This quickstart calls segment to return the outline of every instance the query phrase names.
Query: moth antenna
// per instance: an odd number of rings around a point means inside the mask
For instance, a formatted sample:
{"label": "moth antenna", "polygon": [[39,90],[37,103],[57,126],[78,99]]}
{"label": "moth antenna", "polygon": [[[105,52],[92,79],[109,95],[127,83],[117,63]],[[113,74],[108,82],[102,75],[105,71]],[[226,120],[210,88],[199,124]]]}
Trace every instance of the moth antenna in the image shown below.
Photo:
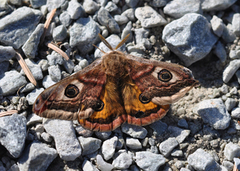
{"label": "moth antenna", "polygon": [[95,45],[93,43],[92,45],[98,49],[103,53],[105,54],[107,52],[105,52],[101,49]]}
{"label": "moth antenna", "polygon": [[130,32],[120,43],[116,46],[114,50],[116,50],[120,47],[126,42],[130,35]]}
{"label": "moth antenna", "polygon": [[113,51],[114,49],[112,47],[107,41],[101,34],[98,34],[101,40],[109,49]]}

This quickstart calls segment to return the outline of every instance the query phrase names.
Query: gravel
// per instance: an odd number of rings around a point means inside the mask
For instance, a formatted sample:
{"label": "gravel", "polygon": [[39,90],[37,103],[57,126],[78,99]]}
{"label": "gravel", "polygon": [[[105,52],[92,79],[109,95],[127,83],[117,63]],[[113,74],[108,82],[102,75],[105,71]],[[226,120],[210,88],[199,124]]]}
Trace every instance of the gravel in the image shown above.
{"label": "gravel", "polygon": [[[0,117],[0,170],[67,170],[78,171],[99,170],[103,171],[120,170],[157,170],[170,171],[233,170],[234,164],[238,169],[240,165],[239,123],[240,113],[239,93],[240,89],[240,1],[234,0],[203,1],[197,0],[154,0],[150,1],[138,0],[86,0],[82,1],[74,0],[13,0],[0,2],[0,113],[5,111],[16,110],[15,114]],[[182,99],[171,105],[171,109],[164,118],[147,126],[140,127],[125,123],[114,131],[106,132],[95,132],[85,129],[75,121],[56,120],[42,118],[32,113],[32,106],[36,98],[45,88],[49,87],[64,78],[84,68],[103,55],[101,51],[95,48],[92,43],[107,53],[109,50],[99,38],[98,34],[102,34],[113,48],[129,33],[129,39],[118,50],[134,55],[146,58],[181,64],[188,67],[200,84],[187,93]],[[37,81],[37,86],[33,85],[27,78],[15,57],[16,51],[21,54]],[[48,42],[52,42],[59,46],[71,59],[67,61],[59,54],[45,46]],[[44,23],[53,8],[58,8],[42,41],[41,37],[44,33]]]}

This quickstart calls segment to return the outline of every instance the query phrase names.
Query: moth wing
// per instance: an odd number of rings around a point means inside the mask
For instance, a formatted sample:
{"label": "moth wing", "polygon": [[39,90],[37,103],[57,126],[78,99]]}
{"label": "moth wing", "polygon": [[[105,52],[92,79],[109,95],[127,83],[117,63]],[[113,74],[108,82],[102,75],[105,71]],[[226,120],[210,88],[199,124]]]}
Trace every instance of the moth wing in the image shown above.
{"label": "moth wing", "polygon": [[138,57],[130,55],[126,55],[129,61],[129,77],[124,86],[122,93],[124,104],[128,119],[127,118],[128,123],[138,125],[146,125],[152,123],[157,120],[161,119],[166,114],[169,109],[169,104],[173,103],[182,97],[188,91],[195,85],[196,81],[193,77],[190,70],[186,68],[176,64],[170,64],[165,62],[153,61],[148,60]]}
{"label": "moth wing", "polygon": [[[59,119],[70,120],[78,120],[81,125],[91,130],[98,131],[109,131],[114,129],[119,126],[126,121],[126,117],[121,115],[125,113],[122,104],[119,103],[119,97],[114,94],[110,94],[106,87],[108,85],[106,75],[104,71],[101,67],[101,58],[87,67],[73,75],[64,79],[61,81],[43,91],[38,97],[33,105],[33,112],[37,114],[42,117]],[[112,88],[115,89],[114,85]]]}

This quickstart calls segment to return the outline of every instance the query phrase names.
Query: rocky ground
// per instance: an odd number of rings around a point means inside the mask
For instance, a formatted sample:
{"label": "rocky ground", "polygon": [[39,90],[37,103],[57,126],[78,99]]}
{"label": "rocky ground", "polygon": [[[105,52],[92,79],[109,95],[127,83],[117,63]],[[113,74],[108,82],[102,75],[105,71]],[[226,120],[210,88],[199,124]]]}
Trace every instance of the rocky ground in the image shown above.
{"label": "rocky ground", "polygon": [[[240,146],[239,139],[240,123],[239,87],[240,81],[240,1],[234,0],[221,0],[217,1],[201,0],[145,0],[108,0],[89,0],[83,1],[71,0],[32,0],[28,1],[16,0],[2,0],[0,4],[0,165],[0,171],[53,170],[81,170],[85,171],[94,170],[136,170],[192,171],[215,170],[228,171],[233,170],[234,165],[240,170]],[[120,40],[130,33],[130,37],[121,50],[137,56],[181,64],[192,70],[193,74],[200,84],[194,88],[183,98],[171,106],[171,109],[163,119],[145,127],[141,127],[125,124],[111,132],[94,132],[84,129],[75,121],[44,119],[32,113],[32,105],[39,94],[46,88],[66,77],[84,68],[102,54],[91,45],[94,44],[107,51],[106,47],[100,41],[98,33],[102,34],[114,48]],[[37,82],[37,86],[29,81],[18,62],[16,52],[21,54]],[[47,46],[48,42],[53,42],[61,48],[71,59],[67,60]],[[46,19],[56,7],[56,12],[46,32],[44,26]],[[13,110],[13,114],[7,116],[4,112]]]}

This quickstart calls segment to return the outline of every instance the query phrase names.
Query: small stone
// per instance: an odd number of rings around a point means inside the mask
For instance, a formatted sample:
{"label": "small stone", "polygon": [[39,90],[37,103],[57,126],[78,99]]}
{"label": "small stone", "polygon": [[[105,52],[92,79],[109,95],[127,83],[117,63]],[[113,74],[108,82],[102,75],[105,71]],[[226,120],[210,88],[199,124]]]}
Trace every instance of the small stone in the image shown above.
{"label": "small stone", "polygon": [[232,158],[239,157],[240,157],[240,149],[239,145],[235,144],[234,144],[231,142],[227,144],[224,149],[224,155],[226,158],[226,159],[231,161],[232,160],[234,159]]}
{"label": "small stone", "polygon": [[116,4],[111,1],[109,1],[105,7],[104,7],[107,11],[111,13],[112,12],[116,11],[118,8]]}
{"label": "small stone", "polygon": [[66,161],[72,161],[74,160],[82,154],[82,149],[77,138],[76,139],[75,131],[72,124],[72,121],[61,120],[53,119],[46,119],[46,120],[44,123],[44,127],[47,133],[49,133],[54,139],[56,148],[61,159],[65,160]]}
{"label": "small stone", "polygon": [[135,161],[138,166],[142,169],[148,171],[146,170],[153,171],[158,171],[159,167],[165,164],[166,160],[161,154],[155,154],[150,152],[144,151],[142,152],[136,152],[136,156],[134,157],[136,161]]}
{"label": "small stone", "polygon": [[47,59],[50,66],[53,65],[58,65],[56,64],[62,65],[63,63],[63,57],[59,54],[53,51],[51,55],[47,55]]}
{"label": "small stone", "polygon": [[68,12],[65,11],[61,13],[59,17],[59,19],[62,25],[66,27],[68,27],[70,25],[71,21],[71,17],[68,13]]}
{"label": "small stone", "polygon": [[71,19],[77,19],[84,16],[85,12],[81,4],[77,2],[79,1],[75,0],[71,0],[68,4],[67,13],[68,11],[68,13],[71,17]]}
{"label": "small stone", "polygon": [[227,168],[228,171],[230,170],[234,170],[233,169],[234,166],[232,162],[224,160],[222,163],[223,166]]}
{"label": "small stone", "polygon": [[231,118],[226,108],[221,99],[208,99],[210,100],[205,100],[201,101],[198,105],[197,113],[202,117],[204,123],[207,123],[211,125],[214,129],[219,130],[223,130],[227,128],[230,124]]}
{"label": "small stone", "polygon": [[89,62],[85,59],[84,59],[80,61],[79,64],[82,68],[84,68],[89,65]]}
{"label": "small stone", "polygon": [[132,125],[125,123],[124,123],[121,128],[123,130],[121,131],[129,135],[134,138],[138,138],[141,139],[145,138],[147,134],[147,130],[143,127]]}
{"label": "small stone", "polygon": [[30,3],[33,8],[38,8],[46,4],[46,0],[30,0]]}
{"label": "small stone", "polygon": [[130,21],[135,21],[135,13],[133,8],[129,8],[131,9],[128,9],[121,14],[121,15],[125,15]]}
{"label": "small stone", "polygon": [[148,39],[149,31],[150,33],[149,29],[139,28],[140,29],[136,29],[134,30],[135,34],[136,44],[138,45],[142,45],[148,49],[151,49],[152,46],[149,40]]}
{"label": "small stone", "polygon": [[110,164],[104,161],[101,155],[98,154],[96,157],[96,162],[98,166],[99,169],[103,171],[111,171],[113,168],[114,167]]}
{"label": "small stone", "polygon": [[142,27],[145,28],[150,28],[158,26],[164,25],[168,22],[165,19],[152,8],[148,6],[144,6],[146,7],[138,7],[135,11],[135,15],[138,20],[140,20],[141,24]]}
{"label": "small stone", "polygon": [[132,138],[127,137],[126,142],[127,147],[128,147],[135,150],[140,149],[142,149],[142,146],[139,140],[138,139]]}
{"label": "small stone", "polygon": [[100,32],[100,30],[96,22],[90,17],[86,18],[81,18],[75,22],[71,28],[69,29],[70,39],[70,45],[71,47],[75,47],[76,46],[82,54],[86,54],[92,50],[93,50],[94,46],[93,48],[92,44],[96,44],[98,39],[98,35]]}
{"label": "small stone", "polygon": [[226,99],[225,104],[227,111],[230,111],[236,106],[237,102],[235,99],[231,98],[227,98],[227,101]]}
{"label": "small stone", "polygon": [[16,9],[10,14],[0,19],[0,42],[5,45],[13,46],[13,48],[18,49],[24,44],[35,29],[37,24],[38,24],[42,16],[42,14],[39,10],[35,10],[31,8],[27,7],[24,6]]}
{"label": "small stone", "polygon": [[240,107],[236,107],[238,108],[234,108],[231,112],[231,116],[234,118],[240,119]]}
{"label": "small stone", "polygon": [[58,82],[61,80],[61,71],[59,65],[53,65],[48,67],[48,72],[50,76],[53,81]]}
{"label": "small stone", "polygon": [[121,153],[118,157],[113,160],[112,164],[115,170],[116,169],[125,169],[129,168],[133,161],[131,155],[125,152],[123,153]]}
{"label": "small stone", "polygon": [[139,1],[140,0],[125,0],[126,5],[130,7],[130,8],[134,8],[138,6],[137,5]]}
{"label": "small stone", "polygon": [[203,149],[199,148],[192,154],[188,156],[187,160],[189,165],[194,168],[194,169],[199,171],[212,170],[220,170],[220,166],[219,165],[210,154],[204,151]]}
{"label": "small stone", "polygon": [[88,137],[84,137],[80,136],[78,139],[80,142],[81,146],[83,150],[82,155],[87,155],[95,152],[100,148],[101,144],[101,140],[97,139],[98,138]]}
{"label": "small stone", "polygon": [[171,134],[171,136],[175,137],[179,144],[183,142],[189,135],[190,134],[190,130],[185,130],[174,126],[170,126],[169,125],[168,130]]}
{"label": "small stone", "polygon": [[37,64],[41,67],[42,72],[43,71],[47,71],[48,69],[49,64],[48,66],[48,60],[44,59],[41,59],[40,62],[39,60]]}
{"label": "small stone", "polygon": [[0,141],[1,145],[3,145],[14,158],[18,158],[23,150],[24,148],[26,136],[27,135],[26,130],[26,124],[27,122],[25,117],[17,114],[12,114],[14,115],[8,116],[0,117],[0,134],[1,136]]}
{"label": "small stone", "polygon": [[86,129],[80,125],[77,125],[75,128],[76,131],[78,135],[85,137],[91,137],[93,133],[93,131]]}
{"label": "small stone", "polygon": [[105,140],[109,138],[111,136],[112,132],[95,132],[95,135],[99,138],[103,140]]}
{"label": "small stone", "polygon": [[42,123],[43,118],[33,113],[29,115],[28,114],[27,121],[27,126],[39,123]]}
{"label": "small stone", "polygon": [[9,46],[0,46],[0,63],[4,61],[8,61],[13,58],[16,54],[15,49],[14,51],[13,47]]}
{"label": "small stone", "polygon": [[57,156],[58,155],[56,150],[53,148],[48,147],[48,145],[43,143],[35,142],[33,142],[26,148],[21,156],[18,160],[18,164],[19,170],[47,170],[47,169],[50,164]]}
{"label": "small stone", "polygon": [[116,22],[120,25],[122,25],[128,22],[129,21],[127,17],[124,15],[115,15],[114,18]]}
{"label": "small stone", "polygon": [[239,69],[240,65],[240,59],[237,59],[230,61],[229,65],[224,69],[223,74],[223,81],[226,83],[228,83],[237,70]]}
{"label": "small stone", "polygon": [[47,0],[47,4],[46,4],[48,8],[48,11],[51,11],[56,8],[59,8],[65,4],[66,0]]}
{"label": "small stone", "polygon": [[188,128],[188,124],[186,120],[184,119],[180,119],[178,122],[178,126],[184,128]]}
{"label": "small stone", "polygon": [[176,138],[172,138],[174,137],[170,138],[169,138],[161,143],[160,142],[159,150],[163,155],[167,157],[176,146],[178,146],[178,140],[177,142]]}
{"label": "small stone", "polygon": [[239,59],[240,57],[240,49],[233,49],[235,50],[231,49],[229,53],[229,57],[232,59]]}
{"label": "small stone", "polygon": [[229,23],[226,27],[224,24],[223,31],[222,36],[221,36],[224,41],[228,43],[229,43],[233,42],[236,38],[236,36],[233,31],[231,23],[230,25]]}
{"label": "small stone", "polygon": [[98,12],[98,13],[97,17],[100,24],[107,27],[108,29],[109,27],[110,32],[115,33],[119,33],[120,31],[119,25],[117,23],[114,19],[105,8],[101,7]]}
{"label": "small stone", "polygon": [[49,143],[52,142],[53,139],[51,135],[45,132],[44,131],[41,135],[41,136],[44,141]]}
{"label": "small stone", "polygon": [[161,136],[166,132],[168,127],[167,124],[159,120],[160,121],[157,121],[151,124],[150,126],[154,131],[157,136]]}
{"label": "small stone", "polygon": [[37,88],[35,89],[26,96],[26,100],[27,100],[29,105],[33,105],[38,96],[39,95],[45,90],[42,88]]}
{"label": "small stone", "polygon": [[63,63],[63,65],[66,71],[70,74],[73,72],[75,66],[72,60],[65,60],[64,58]]}
{"label": "small stone", "polygon": [[67,30],[65,26],[64,25],[60,25],[56,27],[53,29],[53,34],[52,34],[54,41],[57,41],[62,42],[67,36]]}
{"label": "small stone", "polygon": [[38,24],[38,25],[34,31],[30,36],[27,41],[26,41],[22,47],[22,49],[25,55],[29,58],[35,58],[38,48],[38,47],[40,40],[41,37],[44,31],[44,24]]}
{"label": "small stone", "polygon": [[89,14],[93,14],[98,10],[100,6],[95,2],[92,0],[84,0],[83,5],[83,7],[86,13]]}
{"label": "small stone", "polygon": [[225,84],[224,83],[220,89],[223,94],[227,94],[228,92],[228,86]]}
{"label": "small stone", "polygon": [[15,70],[11,70],[4,73],[4,75],[1,75],[0,78],[0,95],[6,96],[9,95],[13,94],[22,86],[26,84],[27,84],[26,78],[21,74]]}
{"label": "small stone", "polygon": [[[201,8],[201,1],[199,0],[172,0],[174,1],[170,1],[163,9],[165,15],[166,14],[170,16],[175,18],[179,18],[183,16],[188,13],[202,13]],[[184,4],[186,5],[181,5]]]}
{"label": "small stone", "polygon": [[235,13],[233,16],[232,22],[232,26],[233,32],[234,32],[236,36],[240,36],[240,13]]}
{"label": "small stone", "polygon": [[[36,63],[28,58],[26,59],[25,60],[25,61],[31,72],[33,76],[36,80],[41,80],[43,78],[43,74],[40,66]],[[22,72],[24,73],[22,69],[21,73]]]}
{"label": "small stone", "polygon": [[168,2],[168,0],[153,0],[150,2],[153,7],[164,7]]}
{"label": "small stone", "polygon": [[117,146],[118,138],[115,136],[109,139],[104,141],[102,145],[102,153],[105,160],[108,160],[112,158],[115,152],[116,146]]}
{"label": "small stone", "polygon": [[215,47],[214,52],[215,55],[219,58],[222,63],[224,63],[225,62],[227,58],[227,54],[225,49],[223,45],[219,40]]}
{"label": "small stone", "polygon": [[221,36],[223,32],[224,27],[224,23],[223,23],[222,19],[221,19],[214,15],[210,21],[212,29],[213,29],[214,34],[218,36],[218,37],[222,37]]}
{"label": "small stone", "polygon": [[212,1],[205,1],[207,0],[203,1],[201,5],[202,5],[203,12],[204,11],[218,11],[227,9],[229,7],[237,1],[238,0],[226,0],[228,1],[224,0]]}
{"label": "small stone", "polygon": [[28,83],[23,87],[21,88],[20,93],[27,93],[33,90],[34,90],[35,86],[33,83]]}
{"label": "small stone", "polygon": [[183,151],[181,150],[174,150],[171,152],[171,156],[176,157],[182,157],[183,155]]}
{"label": "small stone", "polygon": [[199,14],[193,13],[189,13],[178,19],[173,21],[165,26],[163,30],[162,37],[163,41],[167,44],[168,48],[172,51],[184,62],[186,66],[190,66],[193,63],[199,60],[204,58],[211,50],[213,46],[216,42],[218,38],[212,33],[211,28],[207,19],[203,16]]}
{"label": "small stone", "polygon": [[86,160],[85,159],[82,165],[82,167],[83,171],[98,171],[98,168],[97,170],[96,166],[93,165],[90,161]]}
{"label": "small stone", "polygon": [[57,83],[58,82],[54,82],[49,75],[48,75],[44,77],[42,83],[42,85],[45,87],[43,88],[47,88]]}

